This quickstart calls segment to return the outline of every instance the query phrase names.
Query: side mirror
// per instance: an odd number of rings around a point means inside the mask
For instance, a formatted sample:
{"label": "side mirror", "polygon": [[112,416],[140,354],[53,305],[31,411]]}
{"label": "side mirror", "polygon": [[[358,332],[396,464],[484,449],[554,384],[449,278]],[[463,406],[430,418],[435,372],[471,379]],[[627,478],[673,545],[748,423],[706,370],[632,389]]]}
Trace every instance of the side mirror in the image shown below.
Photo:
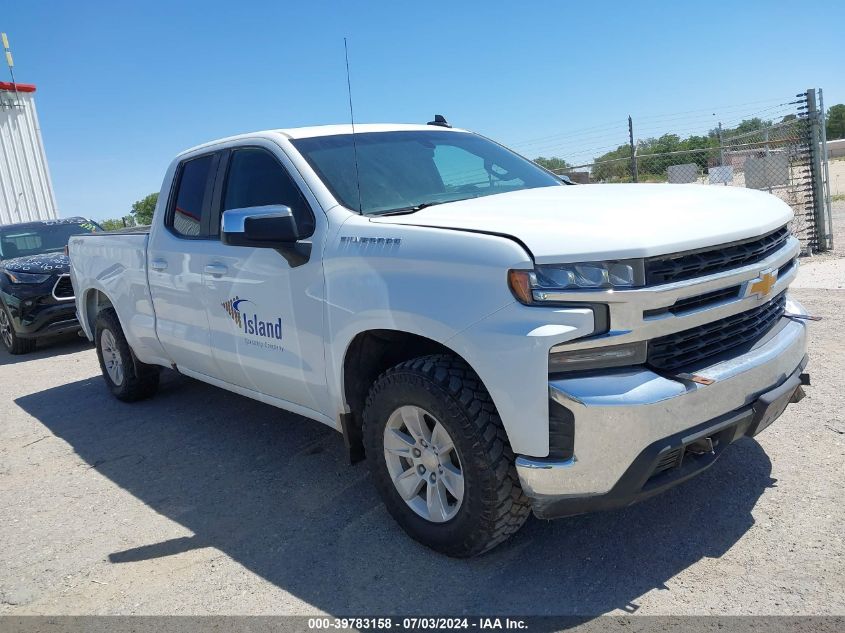
{"label": "side mirror", "polygon": [[556,175],[564,184],[569,185],[573,185],[577,184],[568,176],[564,174],[556,174]]}
{"label": "side mirror", "polygon": [[283,205],[268,205],[225,210],[222,216],[222,240],[224,244],[236,246],[247,246],[263,248],[276,248],[293,245],[300,237],[294,216],[290,207]]}

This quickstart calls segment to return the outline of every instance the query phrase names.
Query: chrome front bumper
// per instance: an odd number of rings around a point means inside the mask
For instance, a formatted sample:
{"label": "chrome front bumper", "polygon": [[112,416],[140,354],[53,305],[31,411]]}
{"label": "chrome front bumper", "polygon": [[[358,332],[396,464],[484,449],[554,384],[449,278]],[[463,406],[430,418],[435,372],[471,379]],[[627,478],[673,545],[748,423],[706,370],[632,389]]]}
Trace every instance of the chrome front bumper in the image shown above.
{"label": "chrome front bumper", "polygon": [[[715,433],[729,426],[743,432],[749,429],[752,404],[763,394],[796,377],[806,363],[807,338],[805,323],[784,317],[772,331],[746,353],[696,370],[695,374],[711,379],[713,384],[706,385],[664,377],[644,368],[609,370],[604,373],[549,381],[549,396],[571,411],[574,417],[574,457],[561,461],[521,456],[515,460],[523,491],[533,500],[535,514],[546,517],[576,514],[591,509],[589,498],[610,495],[624,477],[630,477],[633,464],[641,462],[646,451],[661,451],[661,442],[666,447],[689,434],[711,430]],[[786,304],[788,313],[806,314],[801,305],[791,300]],[[595,507],[611,507],[631,503],[635,499],[614,499],[610,505],[599,503]]]}

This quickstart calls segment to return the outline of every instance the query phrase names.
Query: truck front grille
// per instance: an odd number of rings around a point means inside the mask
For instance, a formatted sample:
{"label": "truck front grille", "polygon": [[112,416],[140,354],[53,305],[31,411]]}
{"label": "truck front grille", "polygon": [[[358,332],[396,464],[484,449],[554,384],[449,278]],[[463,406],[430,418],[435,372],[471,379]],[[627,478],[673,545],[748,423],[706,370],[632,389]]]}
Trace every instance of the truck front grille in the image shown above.
{"label": "truck front grille", "polygon": [[645,260],[646,285],[655,285],[685,280],[725,271],[761,261],[782,247],[789,238],[789,229],[785,226],[761,237],[729,243],[716,247],[653,257]]}
{"label": "truck front grille", "polygon": [[708,307],[736,298],[740,292],[741,286],[737,285],[731,287],[720,289],[703,294],[683,299],[676,301],[672,306],[643,311],[644,318],[652,318],[664,315],[670,313],[676,316],[685,314],[700,309]]}
{"label": "truck front grille", "polygon": [[656,370],[671,371],[709,359],[741,345],[753,343],[763,337],[777,322],[785,312],[786,293],[782,293],[767,303],[750,310],[693,328],[654,339],[649,342],[647,363]]}

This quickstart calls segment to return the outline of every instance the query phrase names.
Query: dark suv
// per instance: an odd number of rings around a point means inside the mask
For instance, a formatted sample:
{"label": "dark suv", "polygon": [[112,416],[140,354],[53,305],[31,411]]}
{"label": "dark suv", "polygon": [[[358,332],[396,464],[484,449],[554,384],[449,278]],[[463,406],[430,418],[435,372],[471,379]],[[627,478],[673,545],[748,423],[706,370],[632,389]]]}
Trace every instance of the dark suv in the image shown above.
{"label": "dark suv", "polygon": [[37,339],[79,330],[75,310],[74,293],[69,274],[69,260],[64,250],[71,235],[103,231],[97,223],[80,217],[66,219],[31,222],[0,226],[0,339],[7,350],[14,355],[34,351]]}

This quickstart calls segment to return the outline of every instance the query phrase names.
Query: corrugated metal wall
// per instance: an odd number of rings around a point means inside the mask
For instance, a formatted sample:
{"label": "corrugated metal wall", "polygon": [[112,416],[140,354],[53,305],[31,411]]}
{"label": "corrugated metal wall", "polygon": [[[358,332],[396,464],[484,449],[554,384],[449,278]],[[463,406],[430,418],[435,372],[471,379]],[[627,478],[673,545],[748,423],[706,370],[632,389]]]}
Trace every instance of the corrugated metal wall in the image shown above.
{"label": "corrugated metal wall", "polygon": [[0,225],[39,219],[55,219],[58,215],[34,100],[34,92],[16,92],[0,87]]}

